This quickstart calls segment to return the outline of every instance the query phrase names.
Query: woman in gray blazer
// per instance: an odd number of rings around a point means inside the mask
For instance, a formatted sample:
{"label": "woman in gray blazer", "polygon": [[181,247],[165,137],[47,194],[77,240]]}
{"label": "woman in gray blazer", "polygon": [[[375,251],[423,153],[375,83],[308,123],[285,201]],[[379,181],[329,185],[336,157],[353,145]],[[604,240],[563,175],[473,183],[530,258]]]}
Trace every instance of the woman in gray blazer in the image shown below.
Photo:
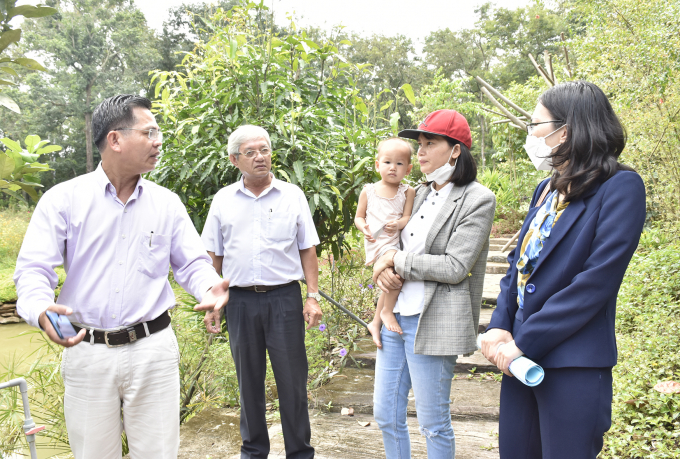
{"label": "woman in gray blazer", "polygon": [[476,351],[476,338],[491,227],[495,209],[495,195],[476,181],[476,164],[470,152],[471,134],[466,118],[454,110],[439,110],[430,114],[416,129],[400,131],[399,136],[417,140],[419,145],[417,157],[428,183],[418,187],[411,219],[401,233],[402,251],[389,250],[374,264],[374,281],[383,290],[402,287],[394,312],[404,333],[391,332],[384,327],[381,332],[382,347],[377,354],[374,396],[374,416],[382,432],[387,459],[411,457],[410,442],[407,425],[408,391],[413,388],[420,431],[426,438],[429,459],[454,458],[455,443],[450,414],[450,395],[452,378],[457,355],[468,355]]}

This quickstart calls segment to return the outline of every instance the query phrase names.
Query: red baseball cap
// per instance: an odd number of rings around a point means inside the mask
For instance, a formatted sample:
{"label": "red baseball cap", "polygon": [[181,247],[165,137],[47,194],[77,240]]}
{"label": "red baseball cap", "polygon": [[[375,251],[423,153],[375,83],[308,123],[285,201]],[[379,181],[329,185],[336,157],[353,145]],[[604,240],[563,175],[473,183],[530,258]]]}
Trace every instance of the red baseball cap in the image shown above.
{"label": "red baseball cap", "polygon": [[461,142],[470,149],[472,141],[470,127],[465,117],[456,111],[451,109],[442,109],[429,114],[422,123],[421,122],[417,129],[408,129],[398,132],[398,136],[417,140],[421,133],[426,133],[445,136]]}

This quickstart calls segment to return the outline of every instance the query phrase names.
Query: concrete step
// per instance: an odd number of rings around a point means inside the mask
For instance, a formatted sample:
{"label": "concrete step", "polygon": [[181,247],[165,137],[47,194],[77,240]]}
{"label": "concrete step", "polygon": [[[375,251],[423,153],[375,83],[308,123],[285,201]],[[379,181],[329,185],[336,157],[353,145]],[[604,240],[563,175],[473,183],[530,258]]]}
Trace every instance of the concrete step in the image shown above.
{"label": "concrete step", "polygon": [[507,259],[509,252],[491,251],[490,251],[487,256],[487,262],[498,263],[507,263]]}
{"label": "concrete step", "polygon": [[[506,244],[497,244],[491,243],[489,247],[490,252],[491,251],[496,251],[500,252],[504,246]],[[508,247],[504,253],[508,253],[513,250],[516,246],[516,243],[513,243],[512,245]]]}
{"label": "concrete step", "polygon": [[486,273],[489,274],[504,274],[507,272],[509,265],[507,262],[487,262],[486,269]]}
{"label": "concrete step", "polygon": [[[340,414],[311,410],[310,414],[311,434],[311,443],[315,450],[315,457],[322,459],[343,459],[347,458],[370,459],[385,457],[381,432],[372,415],[357,413],[353,416],[344,416]],[[178,459],[240,459],[240,448],[239,417],[238,410],[209,408],[203,411],[180,427],[181,440]],[[498,459],[498,422],[486,420],[460,420],[453,418],[452,423],[456,440],[456,459]],[[269,427],[270,445],[269,459],[285,459],[285,449],[281,426],[273,414],[273,421]],[[411,443],[412,457],[418,459],[427,457],[425,438],[419,433],[419,426],[416,418],[409,416],[408,421]]]}

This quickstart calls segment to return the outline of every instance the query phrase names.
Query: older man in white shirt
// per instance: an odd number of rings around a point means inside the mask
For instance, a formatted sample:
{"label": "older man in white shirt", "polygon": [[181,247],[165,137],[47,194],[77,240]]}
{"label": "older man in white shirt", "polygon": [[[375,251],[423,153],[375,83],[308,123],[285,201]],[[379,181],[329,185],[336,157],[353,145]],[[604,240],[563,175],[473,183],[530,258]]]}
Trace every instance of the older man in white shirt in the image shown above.
{"label": "older man in white shirt", "polygon": [[[318,302],[318,267],[316,250],[319,240],[305,196],[297,186],[274,178],[271,172],[271,143],[268,133],[260,127],[247,125],[234,130],[228,141],[229,160],[242,172],[242,179],[218,192],[214,197],[202,235],[202,239],[217,271],[230,281],[230,299],[226,309],[226,321],[240,389],[241,413],[242,458],[267,458],[270,447],[265,412],[266,351],[268,352],[277,385],[282,427],[287,458],[305,459],[314,457],[314,450],[310,445],[311,433],[308,414],[307,385],[308,366],[304,341],[304,319],[310,328],[317,325],[322,315]],[[206,326],[209,332],[219,332],[220,312],[206,314]],[[307,284],[307,298],[303,307],[299,280],[305,277]]]}
{"label": "older man in white shirt", "polygon": [[[65,386],[64,409],[70,444],[76,459],[112,459],[121,457],[121,432],[126,431],[131,458],[177,458],[179,443],[179,351],[167,311],[175,305],[175,298],[168,280],[168,269],[172,267],[175,280],[199,300],[204,308],[218,310],[228,299],[228,282],[219,278],[183,205],[174,193],[142,178],[140,174],[154,170],[163,136],[150,110],[149,99],[131,95],[118,95],[103,101],[93,112],[92,125],[95,142],[103,160],[95,171],[55,186],[40,199],[30,223],[20,252],[14,277],[18,293],[18,312],[31,324],[44,330],[52,341],[64,346],[62,373]],[[48,310],[69,316],[78,334],[61,340],[46,315]],[[63,264],[68,275],[56,305],[53,300],[58,280],[54,268]]]}

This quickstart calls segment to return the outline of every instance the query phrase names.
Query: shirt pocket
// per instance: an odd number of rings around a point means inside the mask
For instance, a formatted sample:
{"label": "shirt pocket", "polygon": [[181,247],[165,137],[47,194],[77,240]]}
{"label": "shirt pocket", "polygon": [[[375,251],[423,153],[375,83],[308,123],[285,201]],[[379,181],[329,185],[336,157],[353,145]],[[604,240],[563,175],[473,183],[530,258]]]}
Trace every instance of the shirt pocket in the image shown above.
{"label": "shirt pocket", "polygon": [[267,219],[267,238],[271,241],[291,241],[297,236],[297,219],[295,214],[290,212],[271,212]]}
{"label": "shirt pocket", "polygon": [[140,244],[138,258],[138,271],[152,278],[157,278],[163,276],[167,276],[169,272],[169,264],[170,238],[165,235],[143,232],[140,238]]}

